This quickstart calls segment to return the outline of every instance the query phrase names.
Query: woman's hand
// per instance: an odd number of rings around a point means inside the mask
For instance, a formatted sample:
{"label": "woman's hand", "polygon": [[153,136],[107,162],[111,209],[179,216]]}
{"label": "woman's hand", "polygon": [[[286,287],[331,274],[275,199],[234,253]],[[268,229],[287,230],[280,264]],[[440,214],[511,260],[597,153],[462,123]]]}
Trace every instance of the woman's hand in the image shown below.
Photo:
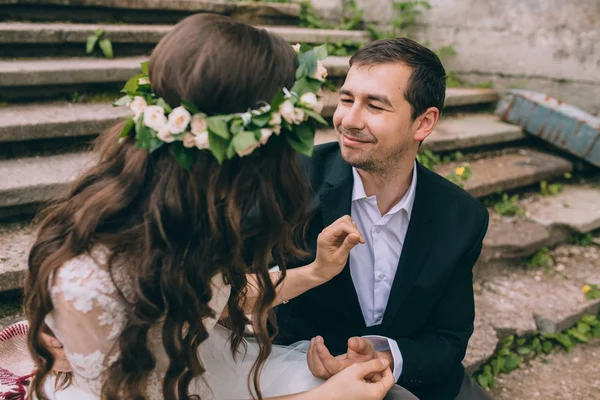
{"label": "woman's hand", "polygon": [[53,356],[54,357],[54,361],[53,372],[72,372],[72,368],[64,352],[62,343],[52,336],[48,334],[41,332],[41,340],[44,345]]}
{"label": "woman's hand", "polygon": [[322,231],[319,235],[317,241],[317,250],[315,262],[313,264],[313,273],[316,277],[324,282],[328,281],[334,277],[342,271],[347,262],[350,250],[359,244],[364,244],[365,240],[359,231],[356,224],[352,220],[350,216],[347,215],[340,218]]}
{"label": "woman's hand", "polygon": [[[318,393],[319,398],[327,399],[354,400],[381,400],[394,385],[394,377],[389,367],[389,362],[384,359],[376,359],[366,362],[353,364],[335,375],[314,391]],[[366,376],[373,376],[372,380],[366,380]]]}

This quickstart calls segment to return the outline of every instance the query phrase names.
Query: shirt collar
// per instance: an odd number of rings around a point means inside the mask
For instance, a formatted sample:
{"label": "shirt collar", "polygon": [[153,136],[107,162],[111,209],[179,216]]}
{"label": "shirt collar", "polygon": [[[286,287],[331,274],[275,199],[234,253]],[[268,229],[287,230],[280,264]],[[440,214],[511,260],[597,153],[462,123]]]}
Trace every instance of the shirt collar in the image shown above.
{"label": "shirt collar", "polygon": [[[407,191],[403,197],[387,214],[392,214],[404,209],[410,218],[415,200],[417,177],[417,171],[416,160],[413,165],[412,174],[412,181]],[[353,176],[354,178],[353,183],[352,202],[368,198],[366,194],[362,180],[355,167],[352,167]]]}

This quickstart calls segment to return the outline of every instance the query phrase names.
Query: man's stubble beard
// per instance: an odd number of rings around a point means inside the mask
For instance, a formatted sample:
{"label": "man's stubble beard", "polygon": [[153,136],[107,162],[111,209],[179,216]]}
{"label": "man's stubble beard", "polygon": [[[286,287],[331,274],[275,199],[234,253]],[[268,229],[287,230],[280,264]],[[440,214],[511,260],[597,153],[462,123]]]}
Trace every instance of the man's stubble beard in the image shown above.
{"label": "man's stubble beard", "polygon": [[342,149],[341,153],[343,160],[348,164],[355,168],[377,176],[382,179],[384,179],[395,172],[399,166],[400,162],[408,151],[409,145],[408,141],[404,140],[398,148],[392,150],[381,159],[377,159],[375,155],[371,154],[368,154],[363,157],[350,158],[344,155],[344,151]]}

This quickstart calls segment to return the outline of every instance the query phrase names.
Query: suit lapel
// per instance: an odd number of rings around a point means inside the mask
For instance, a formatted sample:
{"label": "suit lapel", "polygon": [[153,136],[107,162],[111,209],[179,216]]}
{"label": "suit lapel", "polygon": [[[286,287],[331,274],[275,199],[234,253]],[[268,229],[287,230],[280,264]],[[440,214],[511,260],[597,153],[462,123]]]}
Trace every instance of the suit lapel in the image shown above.
{"label": "suit lapel", "polygon": [[417,163],[417,181],[415,199],[411,217],[402,250],[397,271],[393,282],[383,321],[384,326],[388,325],[393,321],[395,316],[417,278],[428,256],[434,247],[437,239],[436,231],[432,227],[435,215],[435,194],[430,187],[430,172]]}
{"label": "suit lapel", "polygon": [[[321,210],[323,222],[323,227],[327,227],[341,217],[345,215],[350,215],[351,211],[352,194],[353,186],[353,177],[351,167],[343,161],[340,154],[338,153],[326,178],[327,188],[320,193]],[[329,282],[327,290],[331,290],[333,295],[330,299],[333,303],[333,309],[342,313],[346,314],[347,318],[357,323],[364,325],[364,321],[357,294],[352,279],[348,262],[340,274]]]}

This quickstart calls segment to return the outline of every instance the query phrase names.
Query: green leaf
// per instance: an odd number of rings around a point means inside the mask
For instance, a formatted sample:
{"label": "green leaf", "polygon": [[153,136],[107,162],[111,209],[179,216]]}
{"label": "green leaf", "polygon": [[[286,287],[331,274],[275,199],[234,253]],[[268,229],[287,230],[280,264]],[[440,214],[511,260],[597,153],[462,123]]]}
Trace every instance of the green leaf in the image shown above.
{"label": "green leaf", "polygon": [[271,113],[267,113],[265,114],[254,116],[252,118],[252,122],[256,127],[261,128],[265,127],[267,125],[271,118]]}
{"label": "green leaf", "polygon": [[581,319],[581,321],[586,323],[592,326],[594,326],[600,323],[600,321],[598,321],[597,317],[593,315],[584,315]]}
{"label": "green leaf", "polygon": [[139,79],[143,77],[146,77],[142,74],[138,74],[128,80],[125,85],[121,92],[129,94],[136,94],[139,84]]}
{"label": "green leaf", "polygon": [[230,119],[229,117],[221,116],[213,116],[206,119],[208,126],[209,131],[210,131],[224,139],[228,140],[231,136],[229,131],[228,122]]}
{"label": "green leaf", "polygon": [[131,130],[137,124],[134,120],[134,115],[130,115],[126,117],[124,126],[120,135],[120,138],[127,137],[129,134]]}
{"label": "green leaf", "polygon": [[499,372],[499,363],[498,358],[496,358],[490,361],[490,365],[492,369],[493,375],[497,375]]}
{"label": "green leaf", "polygon": [[484,374],[489,376],[490,375],[492,374],[492,367],[489,365],[485,365],[483,369]]}
{"label": "green leaf", "polygon": [[536,337],[537,338],[534,338],[531,344],[531,346],[532,350],[538,353],[541,351],[541,343],[540,339]]}
{"label": "green leaf", "polygon": [[316,112],[312,110],[310,110],[304,109],[305,114],[314,119],[318,122],[325,125],[328,125],[327,121],[319,114]]}
{"label": "green leaf", "polygon": [[545,354],[549,354],[552,352],[553,346],[552,342],[550,341],[544,341],[542,344],[542,349]]}
{"label": "green leaf", "polygon": [[592,329],[592,336],[595,338],[600,338],[600,325],[596,326]]}
{"label": "green leaf", "polygon": [[502,347],[507,348],[511,346],[514,342],[515,337],[513,335],[505,337],[502,341]]}
{"label": "green leaf", "polygon": [[99,38],[103,36],[105,32],[103,28],[97,28],[95,31],[94,35]]}
{"label": "green leaf", "polygon": [[143,74],[148,75],[149,75],[149,61],[146,61],[141,63],[141,69]]}
{"label": "green leaf", "polygon": [[254,132],[244,131],[233,137],[232,142],[234,148],[236,152],[240,152],[244,151],[250,147],[256,145],[258,142]]}
{"label": "green leaf", "polygon": [[[221,137],[209,131],[209,144],[210,150],[213,155],[217,160],[219,164],[223,164],[222,163],[226,156],[226,152],[228,148],[229,142]],[[226,158],[231,158],[230,156]]]}
{"label": "green leaf", "polygon": [[106,39],[101,39],[99,42],[99,46],[103,54],[106,58],[113,59],[114,55],[112,44],[110,40],[105,38]]}
{"label": "green leaf", "polygon": [[526,346],[522,346],[517,348],[517,353],[521,355],[527,355],[531,353],[533,351],[528,347]]}
{"label": "green leaf", "polygon": [[[498,364],[498,372],[503,371],[505,363],[505,358],[503,357],[499,357],[497,358]],[[497,373],[496,374],[497,376]]]}
{"label": "green leaf", "polygon": [[503,348],[499,350],[498,354],[501,356],[507,356],[512,353],[511,352],[509,348]]}
{"label": "green leaf", "polygon": [[481,374],[477,376],[477,381],[479,385],[485,389],[487,389],[489,386],[488,377],[483,374]]}
{"label": "green leaf", "polygon": [[171,107],[164,99],[160,98],[157,100],[156,101],[156,105],[157,105],[163,108],[167,114],[172,112],[172,108]]}
{"label": "green leaf", "polygon": [[88,36],[86,44],[86,54],[92,54],[99,39],[99,37],[95,35],[92,35]]}
{"label": "green leaf", "polygon": [[591,326],[582,321],[579,321],[577,324],[577,330],[580,332],[585,334],[590,332],[591,330]]}
{"label": "green leaf", "polygon": [[510,372],[520,367],[521,363],[521,361],[520,357],[516,354],[514,353],[510,353],[505,360],[504,371],[505,372]]}
{"label": "green leaf", "polygon": [[567,331],[567,333],[578,341],[583,343],[587,343],[589,340],[589,335],[586,334],[581,332],[576,328],[572,328]]}
{"label": "green leaf", "polygon": [[200,112],[197,108],[192,102],[185,100],[184,99],[181,103],[192,115],[199,114]]}
{"label": "green leaf", "polygon": [[516,342],[517,344],[517,346],[523,346],[526,342],[526,338],[518,338]]}
{"label": "green leaf", "polygon": [[313,151],[314,143],[314,131],[309,125],[305,123],[301,125],[295,125],[293,128],[293,133],[286,135],[286,138],[291,147],[297,152],[307,156],[311,156]]}
{"label": "green leaf", "polygon": [[195,159],[196,149],[189,149],[184,147],[183,142],[178,141],[173,143],[172,148],[174,157],[180,166],[189,171],[190,171]]}
{"label": "green leaf", "polygon": [[564,334],[559,334],[556,336],[556,340],[567,350],[567,352],[571,351],[574,346],[573,342],[571,340],[568,335]]}
{"label": "green leaf", "polygon": [[157,138],[155,131],[143,125],[141,122],[144,118],[140,117],[136,125],[136,147],[148,150],[151,153],[164,145],[164,142]]}
{"label": "green leaf", "polygon": [[301,64],[296,71],[296,79],[297,81],[307,77],[308,75],[308,68],[306,64]]}
{"label": "green leaf", "polygon": [[281,104],[286,100],[285,97],[284,93],[281,91],[279,91],[275,96],[272,101],[271,103],[271,107],[273,111],[278,112],[278,110]]}
{"label": "green leaf", "polygon": [[310,51],[299,55],[299,69],[304,65],[306,66],[308,76],[314,76],[317,69],[317,65],[318,61],[316,53],[314,51]]}
{"label": "green leaf", "polygon": [[327,58],[328,56],[327,46],[325,45],[321,45],[314,48],[313,49],[314,52],[318,60],[322,60],[321,61]]}
{"label": "green leaf", "polygon": [[128,95],[126,95],[115,101],[113,104],[114,107],[122,106],[126,106],[128,104],[133,101],[133,97]]}

